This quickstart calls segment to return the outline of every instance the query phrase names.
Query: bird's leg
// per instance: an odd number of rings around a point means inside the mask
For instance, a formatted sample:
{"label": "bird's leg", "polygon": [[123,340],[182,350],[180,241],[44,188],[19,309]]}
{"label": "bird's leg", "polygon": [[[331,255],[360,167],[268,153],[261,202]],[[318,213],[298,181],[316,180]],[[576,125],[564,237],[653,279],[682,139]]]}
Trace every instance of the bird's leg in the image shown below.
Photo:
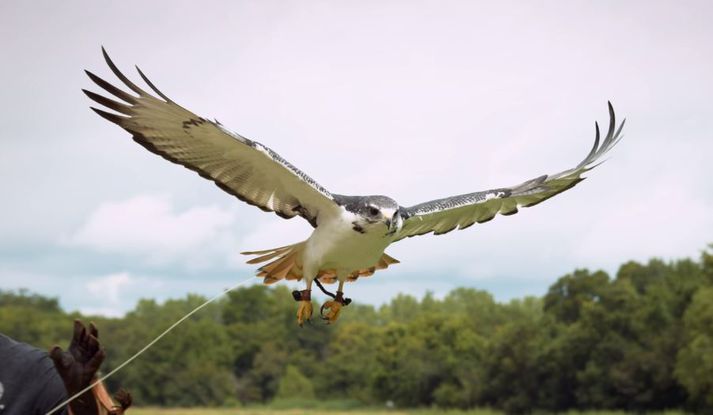
{"label": "bird's leg", "polygon": [[[343,290],[344,280],[340,280],[339,283],[338,289],[335,296],[333,296],[333,300],[329,300],[325,302],[322,306],[320,310],[321,315],[323,320],[330,324],[336,321],[338,317],[342,307],[350,304],[352,299],[343,297]],[[325,314],[325,309],[329,311]]]}
{"label": "bird's leg", "polygon": [[318,279],[315,280],[315,281],[319,289],[326,295],[334,299],[336,296],[335,294],[325,289]]}
{"label": "bird's leg", "polygon": [[311,290],[312,280],[307,280],[306,285],[306,289],[301,291],[293,291],[292,294],[294,299],[299,302],[297,313],[297,321],[299,326],[302,327],[305,321],[310,321],[312,315],[313,309],[311,299]]}

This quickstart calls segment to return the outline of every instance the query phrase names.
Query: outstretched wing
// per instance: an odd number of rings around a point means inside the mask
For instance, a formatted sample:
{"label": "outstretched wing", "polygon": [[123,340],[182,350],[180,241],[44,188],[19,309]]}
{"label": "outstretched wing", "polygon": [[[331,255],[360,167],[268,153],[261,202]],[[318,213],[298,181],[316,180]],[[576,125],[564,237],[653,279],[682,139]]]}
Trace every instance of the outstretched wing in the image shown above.
{"label": "outstretched wing", "polygon": [[494,218],[497,214],[510,215],[517,213],[519,207],[528,207],[533,206],[572,187],[584,179],[581,175],[597,166],[596,162],[620,140],[624,122],[617,128],[613,109],[610,102],[608,105],[610,118],[609,128],[606,136],[600,146],[600,133],[598,124],[595,124],[596,132],[594,145],[588,155],[574,168],[552,175],[544,175],[514,186],[466,194],[435,200],[400,209],[404,224],[396,240],[432,232],[437,235],[449,232],[457,228],[464,229],[476,223],[486,222]]}
{"label": "outstretched wing", "polygon": [[105,60],[113,72],[127,87],[139,96],[134,96],[114,86],[88,71],[85,71],[92,81],[122,102],[107,98],[87,90],[82,90],[90,99],[120,114],[111,113],[92,107],[97,114],[123,128],[133,135],[133,139],[150,151],[196,172],[203,177],[212,181],[222,189],[240,199],[265,211],[272,211],[284,218],[291,218],[299,214],[316,227],[317,219],[320,212],[338,208],[330,193],[308,176],[267,147],[228,130],[219,123],[200,117],[175,103],[156,88],[137,67],[138,72],[146,83],[161,99],[150,94],[138,87],[120,72],[102,47]]}

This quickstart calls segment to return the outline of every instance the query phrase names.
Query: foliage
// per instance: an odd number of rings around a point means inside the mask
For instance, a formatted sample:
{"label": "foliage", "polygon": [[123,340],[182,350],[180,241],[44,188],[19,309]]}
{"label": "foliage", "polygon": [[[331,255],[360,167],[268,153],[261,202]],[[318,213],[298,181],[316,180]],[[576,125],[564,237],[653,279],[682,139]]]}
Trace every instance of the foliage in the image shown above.
{"label": "foliage", "polygon": [[[713,412],[713,255],[705,251],[699,260],[628,262],[612,277],[601,271],[577,270],[557,280],[543,298],[527,298],[499,304],[486,292],[460,287],[441,299],[428,295],[421,300],[402,294],[378,308],[354,303],[344,310],[338,324],[327,326],[317,321],[300,329],[295,323],[295,305],[286,287],[269,288],[257,285],[232,292],[223,300],[202,310],[109,381],[109,387],[127,386],[139,404],[170,406],[272,405],[288,407],[326,397],[336,402],[382,408],[387,402],[396,408],[423,407],[438,413],[444,408],[494,407],[509,413],[552,412],[590,409],[647,412],[679,408],[705,413]],[[110,371],[174,321],[205,299],[191,295],[160,304],[152,300],[142,300],[122,319],[95,318],[108,353],[104,369]],[[56,300],[21,291],[0,291],[0,332],[44,348],[67,341],[71,318],[92,318],[63,312]]]}
{"label": "foliage", "polygon": [[[218,409],[196,408],[187,409],[173,408],[131,408],[131,415],[252,415],[302,415],[307,413],[311,415],[502,415],[501,411],[486,409],[458,410],[426,409],[391,410],[383,409],[336,409],[319,407],[311,408],[308,412],[303,409],[277,408],[271,406],[266,408],[260,407],[250,407],[237,409]],[[566,412],[565,415],[628,415],[621,411],[578,411],[576,412]],[[647,413],[647,415],[684,415],[683,412],[675,411],[664,411],[666,412]]]}
{"label": "foliage", "polygon": [[300,372],[299,369],[292,365],[288,365],[283,376],[281,377],[275,398],[281,400],[300,399],[311,400],[315,399],[314,388],[311,381]]}
{"label": "foliage", "polygon": [[713,364],[713,287],[709,287],[699,290],[684,317],[684,334],[686,341],[683,347],[679,350],[676,368],[676,375],[689,393],[694,406],[700,408],[713,407]]}

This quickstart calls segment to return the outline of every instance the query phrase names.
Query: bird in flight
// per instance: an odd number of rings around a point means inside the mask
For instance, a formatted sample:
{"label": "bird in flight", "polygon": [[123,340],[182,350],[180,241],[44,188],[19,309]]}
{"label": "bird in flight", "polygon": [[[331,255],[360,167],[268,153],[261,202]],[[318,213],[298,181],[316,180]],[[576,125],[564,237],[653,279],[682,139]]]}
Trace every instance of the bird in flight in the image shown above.
{"label": "bird in flight", "polygon": [[[443,198],[405,207],[386,195],[346,196],[330,192],[268,147],[231,131],[218,122],[201,117],[177,104],[157,89],[137,66],[138,73],[156,95],[152,95],[132,82],[120,71],[102,47],[103,55],[110,69],[132,94],[113,85],[90,72],[85,71],[91,80],[111,95],[113,99],[83,89],[89,98],[114,112],[92,107],[97,114],[128,131],[135,141],[150,151],[196,172],[230,194],[247,203],[287,219],[300,216],[311,224],[314,230],[307,240],[273,249],[242,253],[255,256],[248,264],[267,263],[258,269],[257,274],[267,285],[282,280],[305,280],[305,290],[291,292],[298,303],[297,321],[300,326],[312,316],[311,288],[314,283],[331,298],[319,309],[322,316],[329,324],[338,318],[341,308],[352,301],[344,295],[344,284],[372,274],[399,262],[384,252],[389,245],[405,238],[432,233],[438,235],[492,220],[497,214],[510,215],[518,213],[518,208],[533,206],[572,187],[584,179],[582,174],[595,167],[600,159],[620,140],[624,121],[617,127],[612,106],[608,104],[610,120],[606,136],[601,140],[598,123],[593,147],[582,161],[573,168],[551,175],[543,175],[516,185]],[[338,282],[336,294],[326,290],[322,284]]]}

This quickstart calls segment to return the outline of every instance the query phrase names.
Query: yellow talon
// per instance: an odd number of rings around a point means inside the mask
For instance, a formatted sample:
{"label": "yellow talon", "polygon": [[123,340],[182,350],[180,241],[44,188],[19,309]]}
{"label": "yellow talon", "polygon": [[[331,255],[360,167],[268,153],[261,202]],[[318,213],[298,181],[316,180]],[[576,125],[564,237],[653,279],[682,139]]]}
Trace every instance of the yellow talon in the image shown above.
{"label": "yellow talon", "polygon": [[303,326],[304,322],[309,321],[312,315],[313,311],[313,307],[311,301],[306,301],[304,300],[299,302],[299,306],[297,312],[297,321],[299,326]]}
{"label": "yellow talon", "polygon": [[[326,301],[322,306],[320,310],[320,314],[322,315],[322,319],[326,321],[328,325],[334,322],[338,319],[342,307],[351,304],[351,299],[343,297],[343,291],[338,290],[335,295],[333,300]],[[328,311],[325,316],[325,309],[329,310]]]}
{"label": "yellow talon", "polygon": [[[329,300],[322,305],[321,310],[322,317],[329,325],[337,320],[340,313],[342,307],[342,303],[334,300]],[[325,309],[329,310],[325,315],[324,311]]]}
{"label": "yellow talon", "polygon": [[308,289],[300,291],[293,291],[292,295],[295,300],[299,302],[299,305],[296,316],[297,316],[297,322],[300,327],[302,327],[305,321],[309,321],[312,315],[313,309],[311,299],[311,291]]}

